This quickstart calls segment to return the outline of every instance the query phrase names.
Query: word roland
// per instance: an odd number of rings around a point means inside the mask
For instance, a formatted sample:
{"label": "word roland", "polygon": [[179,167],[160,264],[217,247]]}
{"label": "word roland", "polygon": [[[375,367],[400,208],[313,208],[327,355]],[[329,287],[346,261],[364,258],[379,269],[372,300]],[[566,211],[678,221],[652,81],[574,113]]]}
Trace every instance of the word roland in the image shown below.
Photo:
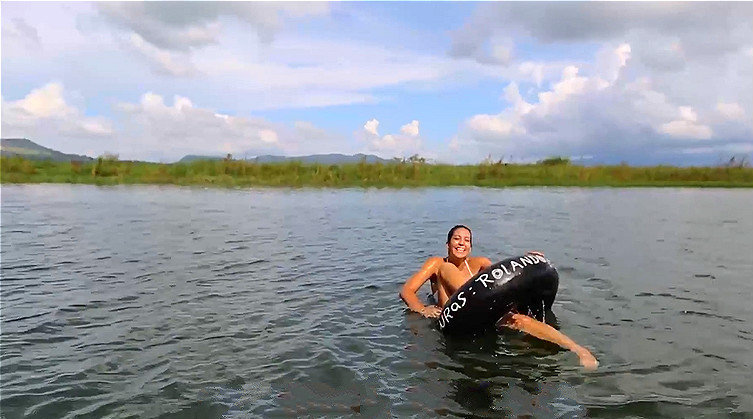
{"label": "word roland", "polygon": [[[542,262],[546,262],[546,258],[533,254],[529,254],[516,260],[512,260],[509,267],[502,264],[497,268],[493,269],[489,274],[485,273],[476,278],[474,282],[480,282],[485,288],[489,288],[491,284],[507,275],[508,277],[506,282],[512,279],[512,275],[519,269],[523,269],[525,266],[537,264]],[[467,303],[467,299],[464,295],[465,291],[461,291],[457,296],[456,301],[444,308],[440,316],[439,321],[440,329],[443,329],[446,325],[453,317],[452,313],[456,312],[464,307]]]}
{"label": "word roland", "polygon": [[525,256],[518,258],[519,262],[516,260],[512,260],[509,268],[503,264],[496,268],[490,272],[492,279],[489,278],[489,274],[484,273],[477,278],[474,282],[481,282],[485,288],[489,288],[489,284],[493,284],[497,280],[502,279],[504,275],[510,276],[515,273],[519,269],[521,269],[528,265],[533,265],[542,262],[546,262],[546,259],[540,256],[530,254]]}

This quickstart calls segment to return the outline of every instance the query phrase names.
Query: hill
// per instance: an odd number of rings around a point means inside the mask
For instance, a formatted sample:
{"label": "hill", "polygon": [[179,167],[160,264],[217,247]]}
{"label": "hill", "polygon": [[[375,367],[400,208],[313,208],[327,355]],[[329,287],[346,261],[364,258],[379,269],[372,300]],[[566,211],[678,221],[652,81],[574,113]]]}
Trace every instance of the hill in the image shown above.
{"label": "hill", "polygon": [[[285,163],[295,161],[299,161],[305,164],[319,164],[334,165],[358,163],[365,160],[366,163],[389,163],[393,160],[384,159],[374,155],[357,154],[353,155],[336,154],[322,154],[290,157],[286,156],[266,155],[261,155],[254,158],[250,158],[245,161],[257,163]],[[178,161],[184,163],[200,160],[222,160],[224,157],[212,156],[186,155]]]}
{"label": "hill", "polygon": [[180,163],[189,163],[194,161],[203,160],[208,160],[213,161],[220,160],[224,159],[224,157],[218,156],[213,156],[191,155],[186,155],[177,162]]}
{"label": "hill", "polygon": [[10,157],[19,156],[33,160],[50,160],[58,162],[78,161],[85,162],[94,160],[90,157],[81,155],[63,153],[37,144],[25,138],[5,138],[0,140],[0,155],[3,157]]}

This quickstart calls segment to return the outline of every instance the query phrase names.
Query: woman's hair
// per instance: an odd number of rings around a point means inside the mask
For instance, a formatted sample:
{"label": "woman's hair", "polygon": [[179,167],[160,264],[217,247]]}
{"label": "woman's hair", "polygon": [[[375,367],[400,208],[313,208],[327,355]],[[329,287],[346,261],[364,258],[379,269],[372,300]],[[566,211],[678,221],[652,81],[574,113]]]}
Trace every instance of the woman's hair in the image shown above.
{"label": "woman's hair", "polygon": [[447,235],[447,239],[446,243],[450,244],[449,243],[451,238],[455,231],[456,230],[460,228],[463,228],[469,231],[470,235],[470,243],[472,247],[472,232],[470,228],[464,225],[456,225],[450,229]]}

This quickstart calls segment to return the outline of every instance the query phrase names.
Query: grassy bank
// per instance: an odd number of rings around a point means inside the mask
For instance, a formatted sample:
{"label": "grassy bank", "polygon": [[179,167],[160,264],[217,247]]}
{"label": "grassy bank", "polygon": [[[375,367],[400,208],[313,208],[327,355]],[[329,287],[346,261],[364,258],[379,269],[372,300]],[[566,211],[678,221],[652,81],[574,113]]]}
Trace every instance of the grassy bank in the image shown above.
{"label": "grassy bank", "polygon": [[666,166],[645,167],[615,166],[577,166],[564,161],[551,160],[536,164],[515,164],[493,163],[461,166],[441,165],[416,162],[397,162],[390,164],[305,165],[298,162],[270,164],[258,164],[246,161],[226,160],[166,164],[122,161],[102,158],[89,163],[38,161],[3,157],[0,162],[0,180],[3,184],[14,183],[75,183],[104,185],[127,184],[157,184],[200,185],[230,187],[259,186],[316,187],[409,187],[432,186],[475,186],[494,187],[517,186],[612,186],[621,187],[644,186],[745,187],[753,187],[753,167],[689,167],[685,168]]}

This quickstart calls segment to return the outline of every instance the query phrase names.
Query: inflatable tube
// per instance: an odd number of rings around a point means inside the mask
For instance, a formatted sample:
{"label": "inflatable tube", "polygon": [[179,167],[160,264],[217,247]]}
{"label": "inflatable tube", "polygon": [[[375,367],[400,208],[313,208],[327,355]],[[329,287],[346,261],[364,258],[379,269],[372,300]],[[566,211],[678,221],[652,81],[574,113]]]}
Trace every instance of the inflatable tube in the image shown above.
{"label": "inflatable tube", "polygon": [[480,272],[470,279],[451,296],[443,308],[438,321],[440,329],[447,334],[474,333],[493,326],[501,317],[512,311],[529,315],[543,321],[545,312],[551,309],[558,288],[559,278],[556,270],[546,258],[536,255],[528,254],[503,260]]}

